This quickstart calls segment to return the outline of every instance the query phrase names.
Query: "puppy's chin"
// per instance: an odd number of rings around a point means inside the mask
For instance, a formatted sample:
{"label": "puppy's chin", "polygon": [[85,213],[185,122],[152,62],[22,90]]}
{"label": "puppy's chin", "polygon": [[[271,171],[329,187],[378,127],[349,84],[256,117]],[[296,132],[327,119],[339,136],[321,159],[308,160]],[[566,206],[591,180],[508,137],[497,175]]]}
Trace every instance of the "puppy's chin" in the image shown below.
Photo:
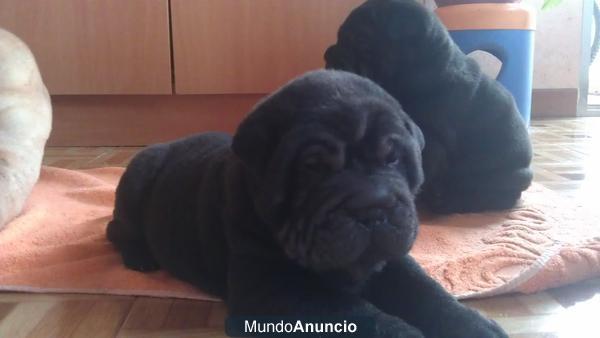
{"label": "puppy's chin", "polygon": [[[356,260],[347,265],[326,270],[318,271],[332,283],[339,286],[352,288],[360,285],[371,277],[373,274],[381,271],[389,261],[400,258],[408,253],[413,245],[416,234],[416,226],[408,234],[401,234],[401,238],[396,234],[387,234],[383,232],[379,235],[372,234],[370,245]],[[376,238],[379,236],[386,237],[387,243],[383,243],[383,238]],[[384,248],[392,244],[393,248]]]}
{"label": "puppy's chin", "polygon": [[358,291],[364,283],[367,282],[372,275],[382,271],[389,261],[404,255],[408,254],[413,241],[411,241],[398,250],[395,256],[384,256],[380,255],[378,250],[367,249],[358,260],[346,266],[342,267],[319,271],[316,271],[322,278],[326,282],[333,287],[346,289],[348,291]]}
{"label": "puppy's chin", "polygon": [[374,274],[383,270],[388,262],[384,260],[385,261],[380,261],[374,264],[367,265],[359,264],[358,263],[345,268],[322,271],[316,271],[326,283],[333,287],[345,289],[349,291],[360,289],[363,284]]}

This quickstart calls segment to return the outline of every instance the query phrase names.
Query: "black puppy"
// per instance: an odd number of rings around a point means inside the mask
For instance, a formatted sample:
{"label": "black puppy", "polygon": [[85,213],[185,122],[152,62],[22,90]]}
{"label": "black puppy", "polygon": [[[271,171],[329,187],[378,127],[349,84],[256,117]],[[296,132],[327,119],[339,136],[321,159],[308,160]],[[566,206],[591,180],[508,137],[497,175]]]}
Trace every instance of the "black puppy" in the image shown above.
{"label": "black puppy", "polygon": [[336,71],[317,71],[296,79],[260,103],[240,126],[232,141],[229,135],[214,133],[200,134],[169,143],[152,146],[138,154],[128,167],[118,186],[113,220],[108,225],[107,236],[120,251],[127,267],[142,271],[164,268],[175,276],[225,299],[231,315],[324,316],[367,316],[376,322],[376,337],[506,337],[496,325],[460,304],[424,273],[407,254],[416,236],[418,223],[413,199],[423,180],[421,164],[422,134],[392,97],[371,81],[353,74]]}
{"label": "black puppy", "polygon": [[368,77],[379,84],[401,103],[405,110],[422,130],[426,141],[423,157],[425,183],[419,198],[430,210],[440,213],[469,212],[510,208],[514,206],[521,194],[531,183],[533,173],[529,168],[532,156],[531,145],[526,127],[521,119],[513,98],[499,83],[483,74],[476,62],[460,51],[436,16],[419,3],[412,0],[370,0],[353,11],[340,28],[337,43],[329,48],[325,54],[327,67],[349,71]]}

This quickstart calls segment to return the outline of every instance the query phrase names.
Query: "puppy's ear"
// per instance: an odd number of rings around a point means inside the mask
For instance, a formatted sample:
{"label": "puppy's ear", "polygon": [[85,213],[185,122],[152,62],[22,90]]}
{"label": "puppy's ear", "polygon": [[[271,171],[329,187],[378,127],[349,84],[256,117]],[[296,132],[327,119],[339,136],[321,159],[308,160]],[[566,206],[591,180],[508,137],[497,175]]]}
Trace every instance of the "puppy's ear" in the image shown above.
{"label": "puppy's ear", "polygon": [[424,135],[420,128],[414,123],[410,122],[411,128],[411,132],[415,138],[416,138],[418,143],[421,150],[423,150],[425,146],[425,140]]}
{"label": "puppy's ear", "polygon": [[425,146],[425,142],[424,135],[422,131],[418,125],[403,111],[402,111],[401,115],[404,115],[403,119],[404,127],[410,134],[412,136],[415,138],[420,149],[423,150]]}
{"label": "puppy's ear", "polygon": [[413,148],[414,153],[410,157],[411,159],[408,166],[407,174],[411,183],[411,190],[415,195],[419,190],[424,181],[423,160],[423,151],[425,146],[425,142],[424,135],[421,130],[413,121],[409,119],[404,121],[405,126],[409,132],[416,141],[418,149]]}
{"label": "puppy's ear", "polygon": [[234,153],[255,176],[260,177],[265,170],[271,154],[274,148],[273,141],[274,136],[267,118],[260,122],[261,113],[255,112],[246,118],[239,126],[233,138],[231,148]]}
{"label": "puppy's ear", "polygon": [[276,223],[281,217],[287,194],[288,180],[291,171],[291,167],[297,148],[295,142],[283,142],[280,133],[285,133],[283,126],[277,121],[273,120],[273,116],[266,117],[271,114],[261,114],[261,112],[254,112],[245,120],[240,125],[233,139],[231,148],[234,153],[242,162],[253,177],[254,183],[253,197],[256,210],[262,219],[272,224]]}

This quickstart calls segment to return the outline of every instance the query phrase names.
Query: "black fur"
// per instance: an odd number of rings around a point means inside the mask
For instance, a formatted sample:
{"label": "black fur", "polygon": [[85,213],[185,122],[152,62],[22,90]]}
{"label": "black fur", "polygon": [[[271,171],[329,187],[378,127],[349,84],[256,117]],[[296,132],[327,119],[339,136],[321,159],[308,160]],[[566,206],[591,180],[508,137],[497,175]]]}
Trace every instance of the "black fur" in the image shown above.
{"label": "black fur", "polygon": [[407,254],[415,238],[418,222],[414,201],[415,195],[423,181],[421,164],[422,134],[392,97],[371,81],[349,73],[334,71],[316,71],[297,79],[266,99],[244,120],[233,139],[224,134],[210,133],[193,136],[170,143],[151,146],[137,155],[128,167],[118,186],[113,220],[108,225],[107,236],[121,252],[125,265],[133,269],[144,271],[164,268],[175,276],[225,299],[231,315],[318,316],[366,316],[375,320],[377,332],[372,337],[505,337],[498,326],[460,304],[424,273]]}
{"label": "black fur", "polygon": [[528,133],[511,95],[499,83],[483,74],[475,61],[464,55],[454,43],[437,17],[418,2],[411,0],[370,0],[353,11],[339,30],[337,43],[329,48],[325,55],[327,67],[349,71],[368,77],[379,84],[401,103],[405,110],[422,130],[427,143],[422,157],[426,180],[419,198],[432,211],[441,213],[485,211],[513,207],[523,191],[530,185],[532,178],[530,167],[532,152]]}

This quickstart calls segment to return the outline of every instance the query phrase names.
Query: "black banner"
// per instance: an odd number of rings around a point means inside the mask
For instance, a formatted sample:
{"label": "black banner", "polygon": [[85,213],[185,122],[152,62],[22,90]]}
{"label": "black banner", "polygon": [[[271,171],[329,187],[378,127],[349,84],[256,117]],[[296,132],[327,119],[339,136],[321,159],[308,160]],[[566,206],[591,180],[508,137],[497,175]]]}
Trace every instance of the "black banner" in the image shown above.
{"label": "black banner", "polygon": [[363,317],[330,317],[322,318],[282,317],[229,317],[226,321],[226,334],[231,337],[336,337],[369,338],[373,337],[374,331],[374,322],[372,319]]}

